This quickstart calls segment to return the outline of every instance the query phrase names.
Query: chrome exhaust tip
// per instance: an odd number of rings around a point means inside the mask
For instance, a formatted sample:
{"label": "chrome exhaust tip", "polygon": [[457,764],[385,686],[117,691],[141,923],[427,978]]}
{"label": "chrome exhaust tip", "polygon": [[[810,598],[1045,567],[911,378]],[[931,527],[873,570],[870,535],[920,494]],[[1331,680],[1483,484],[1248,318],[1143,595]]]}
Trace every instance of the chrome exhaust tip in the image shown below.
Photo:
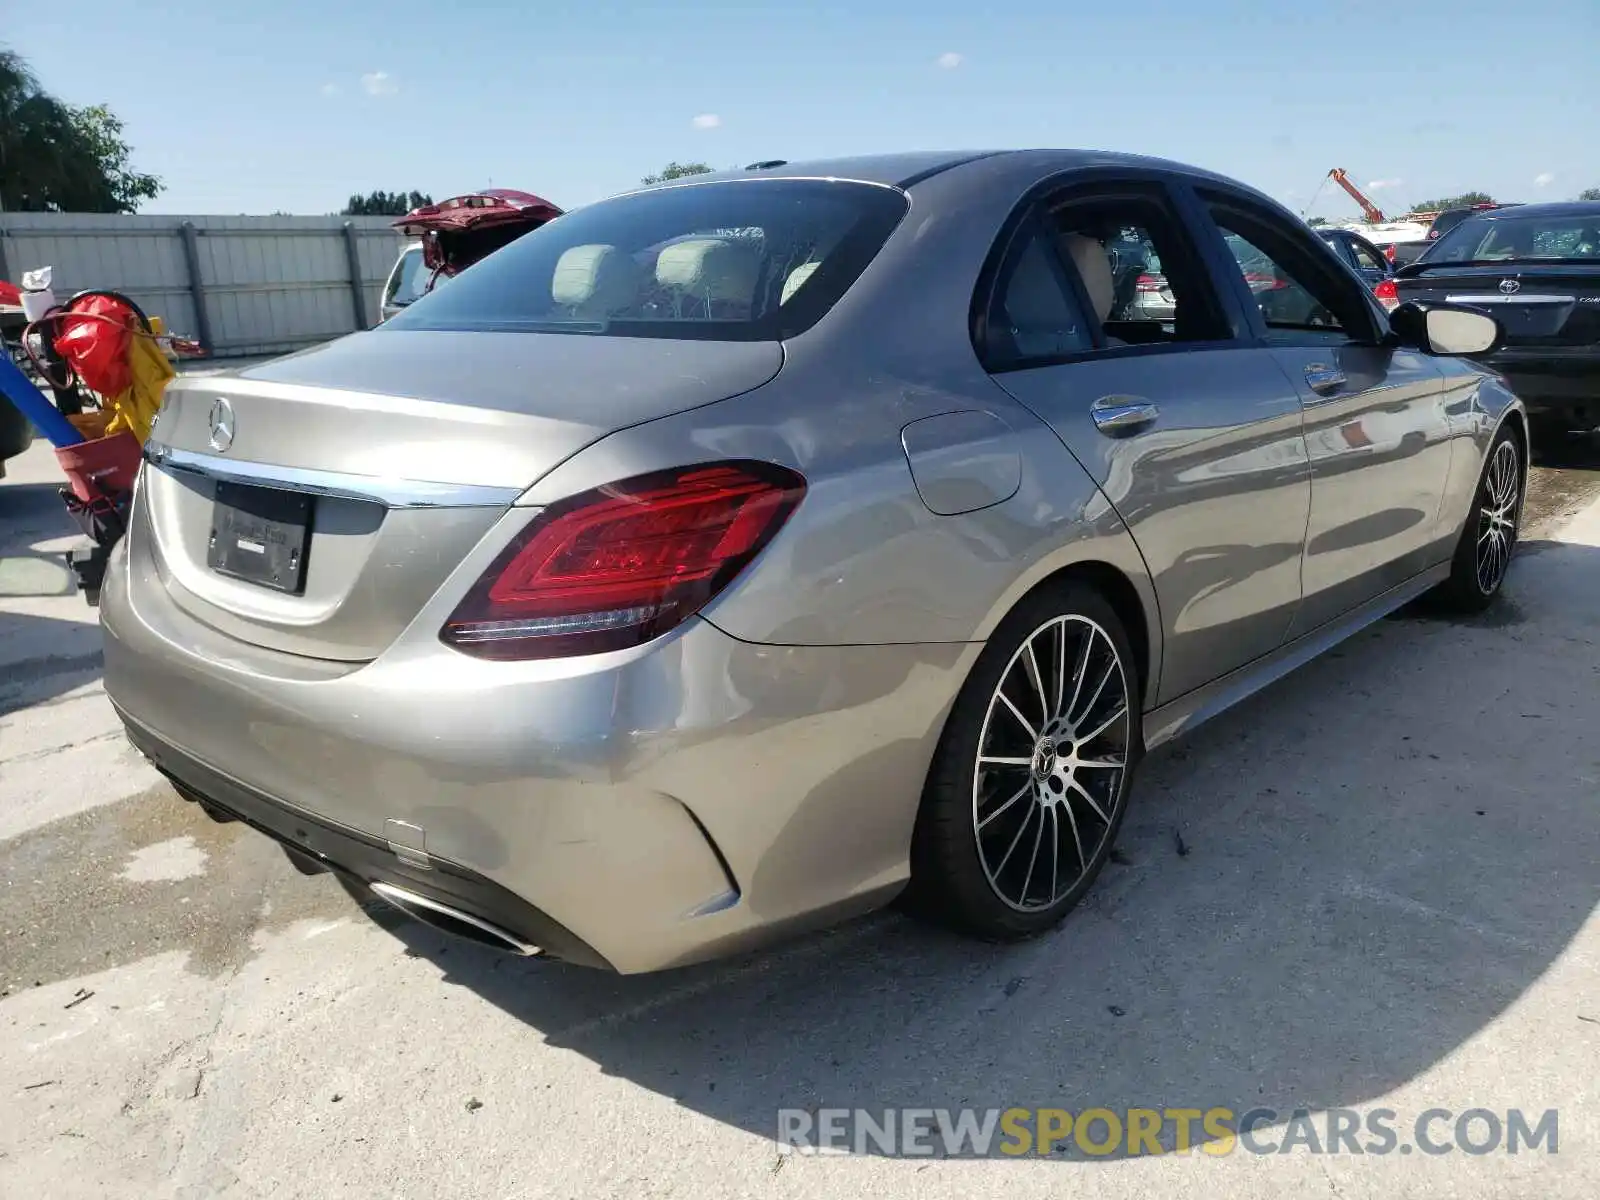
{"label": "chrome exhaust tip", "polygon": [[526,942],[499,926],[424,896],[384,882],[374,882],[369,885],[371,891],[389,905],[419,921],[443,932],[522,957],[536,957],[544,954],[542,949]]}

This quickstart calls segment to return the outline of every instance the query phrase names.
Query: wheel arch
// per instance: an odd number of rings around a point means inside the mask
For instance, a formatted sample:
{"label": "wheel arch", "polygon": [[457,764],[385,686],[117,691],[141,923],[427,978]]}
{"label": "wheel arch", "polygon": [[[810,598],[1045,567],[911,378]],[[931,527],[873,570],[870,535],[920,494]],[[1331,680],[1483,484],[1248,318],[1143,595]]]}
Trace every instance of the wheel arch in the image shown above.
{"label": "wheel arch", "polygon": [[1106,600],[1122,623],[1135,656],[1139,679],[1142,708],[1149,709],[1159,681],[1161,641],[1159,612],[1153,587],[1144,572],[1133,573],[1107,556],[1075,559],[1055,566],[1036,578],[1029,580],[1021,591],[1000,607],[982,634],[985,641],[1006,617],[1038,593],[1071,581],[1081,581],[1092,587]]}
{"label": "wheel arch", "polygon": [[1525,494],[1532,465],[1532,449],[1528,418],[1525,409],[1519,404],[1510,405],[1502,414],[1498,429],[1509,429],[1519,438],[1524,460],[1523,487]]}

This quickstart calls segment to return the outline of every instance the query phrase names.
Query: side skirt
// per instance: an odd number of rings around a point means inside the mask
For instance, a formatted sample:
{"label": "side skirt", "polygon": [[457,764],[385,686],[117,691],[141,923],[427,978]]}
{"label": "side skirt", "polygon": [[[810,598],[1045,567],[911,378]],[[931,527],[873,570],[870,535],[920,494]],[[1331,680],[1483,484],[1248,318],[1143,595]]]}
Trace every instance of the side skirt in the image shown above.
{"label": "side skirt", "polygon": [[1303,635],[1261,658],[1150,712],[1145,716],[1145,743],[1148,750],[1180,736],[1235,705],[1435,587],[1449,576],[1450,564],[1448,560],[1425,571],[1347,613]]}

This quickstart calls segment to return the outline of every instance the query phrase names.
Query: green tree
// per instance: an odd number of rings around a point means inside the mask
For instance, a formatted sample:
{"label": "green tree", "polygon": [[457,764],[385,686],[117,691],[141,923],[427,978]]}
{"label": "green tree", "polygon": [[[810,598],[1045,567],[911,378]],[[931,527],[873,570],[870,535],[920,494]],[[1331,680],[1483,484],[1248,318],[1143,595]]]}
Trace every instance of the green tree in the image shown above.
{"label": "green tree", "polygon": [[709,173],[714,169],[704,162],[697,162],[684,164],[673,161],[666,165],[660,172],[644,177],[641,181],[645,186],[674,180],[690,176]]}
{"label": "green tree", "polygon": [[105,105],[69,106],[44,91],[23,58],[13,52],[0,50],[0,209],[28,211],[129,212],[160,193],[162,185],[158,178],[131,169],[131,150],[123,137],[123,123]]}
{"label": "green tree", "polygon": [[430,195],[416,191],[391,193],[380,190],[376,190],[366,195],[351,195],[341,215],[402,216],[414,209],[434,203]]}
{"label": "green tree", "polygon": [[1578,195],[1577,199],[1581,201],[1600,201],[1600,187],[1591,187],[1583,191]]}
{"label": "green tree", "polygon": [[93,161],[96,175],[102,178],[112,206],[95,211],[134,212],[141,201],[155,198],[162,189],[161,181],[155,176],[134,171],[130,165],[131,149],[123,138],[123,123],[105,104],[71,109],[71,118],[89,160]]}
{"label": "green tree", "polygon": [[1453,208],[1468,207],[1479,204],[1496,203],[1488,192],[1473,190],[1454,196],[1419,203],[1412,206],[1412,210],[1420,212],[1440,211]]}

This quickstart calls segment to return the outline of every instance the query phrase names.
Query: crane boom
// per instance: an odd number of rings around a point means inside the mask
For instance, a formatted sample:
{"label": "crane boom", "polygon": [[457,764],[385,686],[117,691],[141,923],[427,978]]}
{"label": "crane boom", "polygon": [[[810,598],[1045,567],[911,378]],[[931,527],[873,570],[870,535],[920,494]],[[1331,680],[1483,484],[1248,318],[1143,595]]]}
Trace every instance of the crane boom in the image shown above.
{"label": "crane boom", "polygon": [[1356,187],[1349,179],[1344,168],[1333,168],[1327,175],[1349,194],[1361,208],[1367,220],[1373,224],[1383,224],[1387,219],[1383,212]]}

